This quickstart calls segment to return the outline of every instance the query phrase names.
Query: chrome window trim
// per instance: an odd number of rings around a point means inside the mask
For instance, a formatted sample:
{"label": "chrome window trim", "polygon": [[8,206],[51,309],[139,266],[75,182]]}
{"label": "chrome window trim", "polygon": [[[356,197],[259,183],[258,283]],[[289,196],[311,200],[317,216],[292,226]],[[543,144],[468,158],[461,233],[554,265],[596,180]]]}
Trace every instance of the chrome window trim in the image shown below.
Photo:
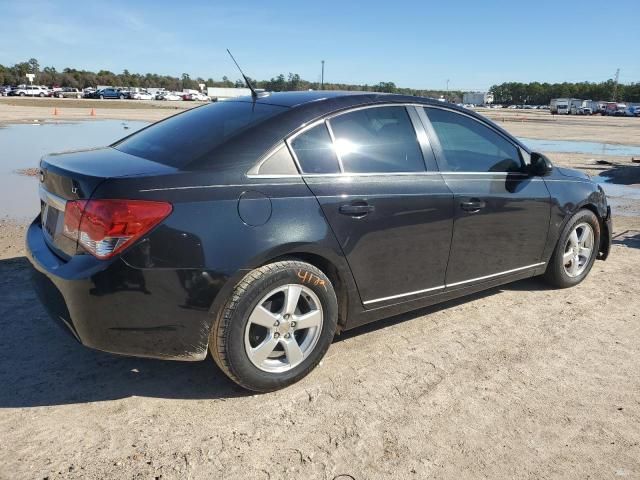
{"label": "chrome window trim", "polygon": [[331,139],[333,149],[338,161],[339,166],[340,170],[341,173],[344,174],[344,167],[342,157],[335,147],[336,143],[335,137],[332,126],[328,120],[329,119],[325,119],[325,125],[329,133],[329,135]]}
{"label": "chrome window trim", "polygon": [[[364,105],[335,112],[318,119],[311,121],[286,137],[274,147],[264,156],[247,172],[246,176],[250,178],[290,178],[315,177],[364,176],[387,175],[385,176],[408,175],[441,174],[454,175],[515,175],[530,176],[523,172],[473,172],[445,171],[405,172],[377,172],[355,173],[344,172],[343,164],[339,154],[335,152],[341,171],[340,173],[309,174],[304,172],[291,144],[293,140],[305,132],[323,123],[327,129],[333,143],[335,143],[334,133],[330,125],[330,120],[335,117],[356,111],[372,108],[379,108],[393,106],[405,108],[413,125],[413,120],[410,115],[408,107],[434,108],[448,111],[465,116],[483,125],[500,136],[521,151],[522,147],[489,124],[472,116],[465,112],[461,112],[444,106],[419,103],[401,103],[391,102],[368,105]],[[280,149],[282,144],[288,148],[300,175],[280,175],[252,173],[259,170],[260,165]],[[425,139],[430,148],[434,147],[427,125],[423,125],[426,135]],[[427,112],[415,109],[422,122],[421,114],[428,118]],[[413,126],[419,146],[421,141],[415,125]],[[522,164],[527,165],[524,156],[520,151]],[[424,159],[426,171],[426,160]]]}
{"label": "chrome window trim", "polygon": [[546,264],[546,261],[537,263],[517,268],[480,277],[470,279],[458,282],[450,283],[451,284],[446,283],[440,286],[390,296],[364,301],[363,300],[363,305],[382,302],[385,301],[429,292],[462,285],[469,283],[486,280],[513,273],[542,266]]}

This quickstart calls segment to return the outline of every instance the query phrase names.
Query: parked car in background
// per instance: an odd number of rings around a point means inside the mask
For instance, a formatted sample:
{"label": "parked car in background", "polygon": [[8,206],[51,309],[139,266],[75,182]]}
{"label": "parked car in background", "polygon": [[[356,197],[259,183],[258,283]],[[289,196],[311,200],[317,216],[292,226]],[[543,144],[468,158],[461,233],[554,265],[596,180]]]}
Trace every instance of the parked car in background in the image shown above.
{"label": "parked car in background", "polygon": [[140,90],[142,91],[135,91],[130,93],[129,96],[130,99],[139,100],[152,100],[154,99],[154,95],[148,92],[144,91]]}
{"label": "parked car in background", "polygon": [[22,96],[20,97],[29,96],[33,96],[44,97],[48,96],[49,92],[48,88],[44,86],[27,85],[23,85],[15,88],[8,94],[11,96]]}
{"label": "parked car in background", "polygon": [[157,96],[156,95],[156,99],[160,100],[171,101],[177,101],[182,100],[182,96],[179,94],[175,92],[163,92]]}
{"label": "parked car in background", "polygon": [[75,98],[80,99],[83,95],[79,89],[70,87],[64,87],[59,90],[54,92],[53,95],[57,98]]}
{"label": "parked car in background", "polygon": [[91,94],[90,98],[106,99],[125,99],[127,94],[123,91],[113,88],[106,88],[97,91]]}
{"label": "parked car in background", "polygon": [[41,212],[26,233],[26,254],[34,268],[32,281],[51,317],[86,346],[119,354],[180,360],[205,360],[208,351],[225,374],[247,389],[264,392],[280,389],[301,379],[317,366],[333,342],[335,332],[540,274],[552,287],[574,287],[586,278],[596,259],[606,259],[611,243],[611,212],[603,189],[582,172],[556,166],[485,117],[470,110],[419,97],[370,93],[321,91],[276,93],[217,102],[165,119],[105,148],[45,156],[40,163]]}
{"label": "parked car in background", "polygon": [[190,101],[208,101],[210,100],[208,96],[204,94],[197,92],[193,92],[189,93],[183,94],[183,100]]}
{"label": "parked car in background", "polygon": [[12,87],[10,86],[0,86],[0,96],[8,96],[9,93],[12,89]]}

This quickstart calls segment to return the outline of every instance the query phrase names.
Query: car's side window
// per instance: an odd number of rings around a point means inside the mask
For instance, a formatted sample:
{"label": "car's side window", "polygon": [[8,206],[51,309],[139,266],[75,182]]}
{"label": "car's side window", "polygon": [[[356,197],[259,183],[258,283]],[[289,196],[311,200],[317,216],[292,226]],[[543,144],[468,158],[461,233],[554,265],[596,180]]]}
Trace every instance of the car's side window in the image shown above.
{"label": "car's side window", "polygon": [[281,144],[276,150],[269,154],[267,158],[258,165],[248,172],[251,175],[299,175],[293,158],[286,145]]}
{"label": "car's side window", "polygon": [[426,113],[440,142],[445,158],[446,165],[441,166],[441,170],[459,172],[515,172],[522,171],[523,165],[519,150],[516,146],[497,133],[481,123],[465,115],[448,110],[436,108],[425,108]]}
{"label": "car's side window", "polygon": [[404,106],[387,106],[361,109],[334,117],[329,121],[335,140],[335,147],[346,173],[425,172],[425,165],[414,127]]}
{"label": "car's side window", "polygon": [[303,173],[320,174],[340,173],[340,167],[335,153],[330,135],[325,124],[321,123],[299,135],[289,142],[297,158]]}

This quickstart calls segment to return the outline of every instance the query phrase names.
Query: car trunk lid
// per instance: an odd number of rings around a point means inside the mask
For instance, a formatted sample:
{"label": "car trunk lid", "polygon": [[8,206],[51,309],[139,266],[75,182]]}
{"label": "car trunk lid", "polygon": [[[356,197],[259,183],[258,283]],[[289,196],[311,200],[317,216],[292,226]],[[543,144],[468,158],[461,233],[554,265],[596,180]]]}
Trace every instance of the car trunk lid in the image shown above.
{"label": "car trunk lid", "polygon": [[98,149],[77,151],[45,156],[40,163],[40,183],[39,192],[41,203],[41,221],[44,238],[51,249],[59,256],[66,259],[77,253],[77,241],[64,235],[64,220],[65,208],[68,201],[90,199],[96,189],[101,183],[110,178],[157,174],[173,172],[174,168],[135,156],[108,147]]}

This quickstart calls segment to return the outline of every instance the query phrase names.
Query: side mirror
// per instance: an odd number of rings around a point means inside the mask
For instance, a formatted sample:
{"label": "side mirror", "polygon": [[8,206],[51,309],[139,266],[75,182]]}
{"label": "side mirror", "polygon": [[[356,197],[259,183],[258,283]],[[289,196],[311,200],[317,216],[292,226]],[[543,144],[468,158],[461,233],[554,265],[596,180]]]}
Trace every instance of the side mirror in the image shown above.
{"label": "side mirror", "polygon": [[553,166],[550,160],[544,155],[540,153],[536,152],[532,152],[530,158],[529,170],[529,174],[535,176],[545,176],[550,175],[553,169]]}

